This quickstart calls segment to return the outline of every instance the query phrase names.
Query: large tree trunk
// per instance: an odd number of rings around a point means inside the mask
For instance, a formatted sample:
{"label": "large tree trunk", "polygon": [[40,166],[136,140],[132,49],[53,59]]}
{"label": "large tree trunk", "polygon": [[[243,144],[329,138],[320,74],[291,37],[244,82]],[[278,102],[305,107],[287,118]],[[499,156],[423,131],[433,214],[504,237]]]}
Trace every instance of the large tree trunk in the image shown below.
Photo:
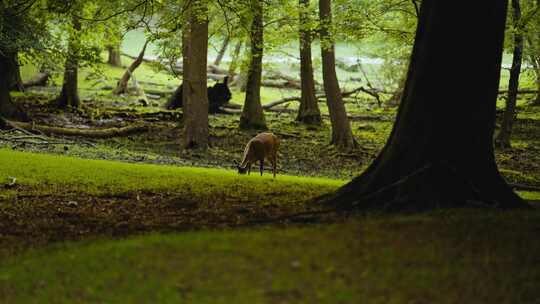
{"label": "large tree trunk", "polygon": [[10,72],[11,71],[10,75],[9,86],[12,91],[24,92],[24,86],[21,75],[20,69],[20,65],[17,52],[15,52],[9,55]]}
{"label": "large tree trunk", "polygon": [[[503,148],[511,148],[511,141],[510,141],[512,129],[515,118],[515,111],[517,99],[517,95],[519,84],[519,79],[521,68],[523,49],[523,35],[519,32],[514,32],[514,40],[513,59],[510,74],[508,89],[508,93],[506,102],[506,106],[500,131],[495,141],[498,147]],[[521,12],[519,0],[512,0],[513,18],[513,25],[516,31],[518,29],[521,16]]]}
{"label": "large tree trunk", "polygon": [[251,61],[248,73],[246,89],[246,95],[242,113],[240,120],[240,128],[245,129],[255,128],[256,129],[266,129],[266,123],[261,103],[260,96],[262,69],[263,45],[263,4],[262,0],[251,0],[251,5],[253,16],[250,35],[251,41]]}
{"label": "large tree trunk", "polygon": [[330,30],[332,22],[331,5],[331,0],[319,0],[319,15],[321,23],[320,29],[321,51],[323,70],[323,75],[324,87],[327,99],[327,103],[332,127],[332,135],[331,144],[336,145],[339,149],[350,150],[356,146],[356,142],[353,137],[350,123],[347,118],[345,107],[343,102],[335,68],[335,64],[334,41]]}
{"label": "large tree trunk", "polygon": [[[467,9],[463,9],[462,3],[454,1],[422,0],[419,21],[404,94],[392,132],[384,148],[366,171],[336,192],[328,201],[346,209],[417,210],[461,206],[488,206],[500,208],[524,207],[529,206],[515,194],[500,175],[495,161],[492,141],[495,121],[496,100],[498,91],[507,4],[507,0],[477,1],[467,2]],[[449,85],[460,78],[461,90],[449,90]],[[478,22],[478,16],[483,16],[482,21]]]}
{"label": "large tree trunk", "polygon": [[217,66],[219,66],[224,56],[230,41],[230,36],[227,32],[227,34],[225,37],[221,47],[214,61],[214,65]]}
{"label": "large tree trunk", "polygon": [[321,115],[318,105],[318,101],[315,94],[315,83],[313,73],[311,50],[312,35],[310,27],[309,0],[299,0],[299,23],[300,57],[301,65],[300,69],[301,87],[301,97],[299,111],[296,120],[308,124],[321,124]]}
{"label": "large tree trunk", "polygon": [[190,22],[189,45],[188,55],[189,61],[188,77],[183,79],[183,86],[184,102],[183,106],[184,112],[184,144],[186,148],[197,148],[206,149],[208,145],[209,134],[208,119],[207,70],[208,37],[207,0],[193,0],[190,6]]}
{"label": "large tree trunk", "polygon": [[10,94],[10,81],[12,78],[13,73],[10,56],[3,56],[0,51],[0,116],[8,118],[21,120],[25,120],[28,118],[23,111],[13,103]]}
{"label": "large tree trunk", "polygon": [[120,94],[127,93],[128,89],[128,82],[131,77],[133,72],[138,68],[143,61],[144,57],[145,51],[149,42],[149,40],[147,40],[138,56],[132,63],[128,68],[119,81],[116,88],[113,90],[113,94],[119,95]]}
{"label": "large tree trunk", "polygon": [[116,45],[112,46],[107,46],[108,54],[108,59],[107,63],[112,66],[118,67],[122,67],[121,58],[120,45]]}
{"label": "large tree trunk", "polygon": [[78,108],[80,104],[80,99],[78,93],[78,70],[80,51],[80,39],[81,21],[77,16],[73,15],[72,18],[72,31],[70,31],[68,46],[68,51],[65,66],[63,85],[60,95],[56,100],[57,106],[64,108],[70,106],[76,108]]}

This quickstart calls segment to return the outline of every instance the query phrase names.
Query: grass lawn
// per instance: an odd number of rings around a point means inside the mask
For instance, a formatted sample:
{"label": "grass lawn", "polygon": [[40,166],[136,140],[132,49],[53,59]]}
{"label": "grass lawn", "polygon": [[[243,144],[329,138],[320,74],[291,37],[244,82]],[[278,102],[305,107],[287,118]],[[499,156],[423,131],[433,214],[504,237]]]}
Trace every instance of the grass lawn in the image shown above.
{"label": "grass lawn", "polygon": [[[274,180],[268,176],[240,176],[229,170],[142,165],[0,150],[0,159],[6,160],[0,169],[0,178],[17,177],[17,187],[0,192],[0,221],[19,228],[1,227],[0,232],[0,297],[4,303],[317,303],[536,303],[540,298],[540,244],[537,240],[540,229],[540,214],[537,210],[506,212],[479,210],[436,211],[417,215],[359,215],[346,218],[334,218],[331,223],[302,224],[283,223],[232,229],[226,227],[211,229],[195,225],[183,233],[161,232],[157,224],[141,230],[129,230],[125,235],[115,236],[102,231],[85,234],[84,228],[91,229],[90,215],[81,211],[76,220],[62,226],[68,213],[72,215],[86,208],[84,197],[94,197],[88,204],[111,213],[118,212],[112,204],[145,205],[146,210],[157,208],[166,197],[155,197],[159,193],[197,200],[214,200],[223,205],[232,204],[231,198],[247,197],[241,203],[248,205],[248,199],[258,205],[294,205],[338,188],[345,181],[281,176]],[[25,227],[47,235],[50,229],[60,230],[55,241],[28,243],[21,249],[16,243],[25,239],[26,235],[5,235],[15,231],[24,232]],[[66,197],[78,201],[79,205],[67,207],[61,198]],[[110,202],[106,197],[127,194],[126,200]],[[538,193],[525,193],[526,199],[539,199]],[[48,200],[47,210],[54,209],[52,215],[40,209]],[[47,225],[41,225],[38,216],[48,218]],[[73,226],[83,237],[72,237]],[[209,207],[202,202],[198,212]],[[135,192],[143,198],[135,199]],[[27,202],[25,196],[35,198]],[[225,211],[225,215],[239,215]]]}

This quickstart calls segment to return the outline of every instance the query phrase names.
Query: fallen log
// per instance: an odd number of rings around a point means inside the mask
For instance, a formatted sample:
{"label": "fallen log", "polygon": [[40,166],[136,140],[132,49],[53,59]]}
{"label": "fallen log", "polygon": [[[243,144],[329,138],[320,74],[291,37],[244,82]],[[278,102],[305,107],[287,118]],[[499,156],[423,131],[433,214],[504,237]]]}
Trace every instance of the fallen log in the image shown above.
{"label": "fallen log", "polygon": [[[538,90],[532,89],[521,89],[523,90],[518,90],[517,94],[537,94],[538,92]],[[499,89],[498,94],[507,94],[508,92],[508,90],[500,90]]]}
{"label": "fallen log", "polygon": [[510,183],[508,184],[511,188],[519,190],[526,191],[540,192],[540,187],[538,187],[527,185],[520,184],[514,183]]}
{"label": "fallen log", "polygon": [[45,86],[50,78],[50,74],[46,71],[41,71],[43,72],[39,72],[33,77],[29,80],[23,83],[23,87],[26,88],[37,86]]}
{"label": "fallen log", "polygon": [[11,121],[0,118],[6,125],[16,129],[21,129],[27,131],[37,131],[47,135],[53,135],[76,136],[92,138],[105,138],[125,136],[137,133],[148,131],[149,127],[146,125],[136,125],[117,128],[93,129],[84,129],[72,128],[54,127],[42,125],[36,125],[32,123],[19,122]]}
{"label": "fallen log", "polygon": [[[349,91],[342,91],[342,97],[348,97],[354,94],[361,92],[363,92],[372,96],[376,97],[378,101],[380,101],[379,97],[380,99],[379,93],[387,93],[381,90],[370,90],[363,87],[360,87]],[[263,109],[267,110],[278,105],[279,105],[293,101],[300,101],[301,97],[296,96],[294,97],[289,97],[285,98],[263,105]],[[319,94],[315,96],[318,99],[322,99],[326,98],[326,94]]]}

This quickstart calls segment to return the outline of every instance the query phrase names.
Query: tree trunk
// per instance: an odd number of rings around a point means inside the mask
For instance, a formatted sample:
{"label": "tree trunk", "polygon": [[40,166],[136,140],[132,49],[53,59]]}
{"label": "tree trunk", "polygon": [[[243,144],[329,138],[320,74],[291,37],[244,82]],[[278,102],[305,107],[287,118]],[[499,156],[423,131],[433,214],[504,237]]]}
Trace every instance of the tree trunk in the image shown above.
{"label": "tree trunk", "polygon": [[[536,106],[540,106],[540,54],[538,54],[540,50],[538,46],[540,39],[537,33],[534,33],[538,36],[536,40],[531,39],[530,34],[526,35],[528,42],[528,46],[533,50],[535,50],[533,55],[532,51],[529,55],[530,61],[533,67],[534,72],[535,76],[535,80],[537,89],[537,93],[535,99],[529,105]],[[538,0],[536,5],[539,5]]]}
{"label": "tree trunk", "polygon": [[309,0],[299,0],[299,23],[300,57],[301,65],[300,69],[301,87],[301,99],[298,114],[296,120],[308,124],[313,124],[317,125],[321,124],[321,115],[318,105],[318,101],[315,94],[315,83],[313,73],[311,48],[312,36],[310,26]]}
{"label": "tree trunk", "polygon": [[536,74],[536,78],[537,94],[535,100],[530,104],[533,106],[540,106],[540,70],[535,73]]}
{"label": "tree trunk", "polygon": [[[519,84],[519,79],[521,68],[523,49],[523,35],[519,32],[514,32],[514,40],[513,59],[510,74],[508,89],[508,93],[506,102],[506,106],[500,131],[495,141],[496,145],[501,148],[511,148],[511,141],[510,141],[512,129],[516,114],[515,111],[517,99],[517,95]],[[519,0],[511,0],[513,12],[513,25],[515,30],[519,31],[519,26],[521,15]]]}
{"label": "tree trunk", "polygon": [[238,40],[234,48],[234,49],[228,71],[229,78],[231,82],[235,80],[234,77],[237,68],[241,50],[243,42],[242,40]]}
{"label": "tree trunk", "polygon": [[209,137],[208,116],[207,71],[208,35],[208,21],[207,16],[208,8],[208,4],[207,0],[193,0],[189,7],[190,15],[190,22],[189,45],[188,55],[189,61],[188,77],[183,79],[183,86],[184,102],[183,106],[184,112],[184,142],[185,148],[196,148],[207,149]]}
{"label": "tree trunk", "polygon": [[[386,144],[378,156],[365,172],[337,191],[328,201],[346,209],[420,210],[438,208],[472,206],[487,206],[501,208],[528,207],[526,203],[514,193],[501,176],[495,162],[492,139],[494,130],[496,103],[501,63],[507,5],[507,0],[493,0],[488,3],[480,1],[468,2],[466,9],[457,1],[422,0],[418,26],[405,89],[394,127]],[[456,79],[460,79],[462,89],[454,91],[447,88]],[[483,16],[482,22],[478,22],[478,16]]]}
{"label": "tree trunk", "polygon": [[214,64],[215,66],[219,66],[224,56],[230,41],[230,36],[228,33],[225,37],[221,47],[216,58],[215,59]]}
{"label": "tree trunk", "polygon": [[9,55],[10,72],[11,71],[10,75],[9,86],[12,91],[24,92],[24,86],[21,75],[20,70],[20,66],[17,52],[15,52]]}
{"label": "tree trunk", "polygon": [[351,128],[348,120],[339,85],[336,73],[335,66],[334,41],[330,30],[332,22],[331,5],[331,0],[319,0],[319,15],[321,23],[320,28],[321,52],[322,58],[324,87],[327,99],[327,103],[332,127],[332,136],[331,143],[344,150],[348,150],[352,149],[356,146],[356,142],[353,137]]}
{"label": "tree trunk", "polygon": [[391,107],[396,107],[402,99],[407,76],[406,72],[400,79],[398,84],[398,88],[396,90],[392,95],[386,102],[386,106]]}
{"label": "tree trunk", "polygon": [[262,0],[251,0],[251,6],[253,14],[250,37],[251,39],[251,61],[248,73],[246,89],[246,95],[243,110],[240,119],[240,128],[244,129],[248,129],[252,128],[257,129],[266,129],[266,123],[261,103],[260,96],[262,69],[263,45],[263,4]]}
{"label": "tree trunk", "polygon": [[113,94],[119,95],[120,94],[127,93],[128,89],[128,84],[130,77],[131,79],[132,74],[140,65],[143,61],[144,56],[146,48],[149,42],[149,40],[147,40],[144,45],[143,48],[137,57],[128,68],[119,81],[116,88],[114,89]]}
{"label": "tree trunk", "polygon": [[22,110],[14,104],[11,98],[10,93],[10,81],[12,78],[13,71],[11,69],[12,66],[10,60],[10,56],[3,56],[0,52],[0,116],[7,118],[22,120],[27,120],[28,118]]}
{"label": "tree trunk", "polygon": [[65,66],[63,85],[60,95],[56,100],[57,106],[64,108],[70,106],[76,108],[78,108],[80,104],[80,99],[78,93],[78,70],[80,50],[80,39],[81,21],[74,14],[72,17],[72,31],[70,31],[68,46],[68,51]]}
{"label": "tree trunk", "polygon": [[108,59],[107,63],[112,66],[118,67],[122,67],[121,58],[120,45],[115,45],[113,46],[109,46],[107,47],[108,53]]}

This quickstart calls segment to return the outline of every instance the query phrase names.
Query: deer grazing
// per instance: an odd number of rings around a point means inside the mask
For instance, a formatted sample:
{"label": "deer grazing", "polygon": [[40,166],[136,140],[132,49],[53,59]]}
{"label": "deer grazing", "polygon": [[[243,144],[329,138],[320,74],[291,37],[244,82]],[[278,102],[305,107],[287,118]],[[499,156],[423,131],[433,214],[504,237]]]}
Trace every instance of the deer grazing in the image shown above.
{"label": "deer grazing", "polygon": [[264,166],[264,160],[266,159],[271,162],[273,170],[273,177],[275,178],[276,174],[277,158],[277,154],[279,146],[279,140],[273,133],[265,132],[266,133],[261,133],[252,138],[247,144],[244,151],[242,162],[239,164],[235,161],[239,173],[241,174],[250,173],[252,164],[259,160],[260,164],[260,173],[262,177]]}

